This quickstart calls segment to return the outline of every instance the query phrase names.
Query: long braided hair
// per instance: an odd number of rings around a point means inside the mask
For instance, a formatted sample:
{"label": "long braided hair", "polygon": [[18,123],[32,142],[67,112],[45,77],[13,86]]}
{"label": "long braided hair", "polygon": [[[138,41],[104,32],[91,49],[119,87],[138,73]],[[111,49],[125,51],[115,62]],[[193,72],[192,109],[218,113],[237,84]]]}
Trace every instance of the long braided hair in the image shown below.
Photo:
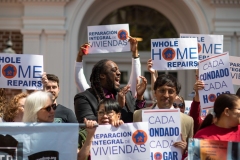
{"label": "long braided hair", "polygon": [[92,70],[91,76],[90,77],[91,87],[93,90],[95,94],[96,95],[99,102],[103,99],[105,98],[104,92],[102,87],[100,83],[100,74],[106,73],[106,62],[111,60],[106,59],[102,59],[104,60],[101,60],[95,64]]}

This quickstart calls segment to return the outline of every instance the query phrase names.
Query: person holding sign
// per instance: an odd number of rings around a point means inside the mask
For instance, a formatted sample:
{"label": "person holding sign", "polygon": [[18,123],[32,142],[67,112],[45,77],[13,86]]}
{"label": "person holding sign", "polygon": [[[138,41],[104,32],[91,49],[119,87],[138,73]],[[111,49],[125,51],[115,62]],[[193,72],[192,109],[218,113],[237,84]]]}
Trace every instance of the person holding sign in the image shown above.
{"label": "person holding sign", "polygon": [[24,109],[23,122],[53,122],[54,120],[54,115],[56,108],[56,104],[54,104],[52,99],[53,97],[54,96],[50,93],[41,91],[37,91],[35,92],[34,92],[28,96],[25,102]]}
{"label": "person holding sign", "polygon": [[[159,76],[158,76],[154,84],[154,94],[156,98],[157,102],[156,104],[150,107],[143,109],[149,109],[147,110],[156,109],[168,109],[173,108],[173,103],[178,93],[180,92],[181,86],[178,82],[176,78],[171,75],[164,74]],[[182,150],[184,154],[187,148],[187,142],[188,138],[192,138],[193,136],[193,119],[189,116],[183,113],[180,113],[181,119],[180,118],[181,123],[181,127],[182,141],[178,143],[177,142],[173,145],[176,147],[180,147]],[[133,122],[141,122],[142,120],[142,110],[139,110],[134,112]]]}
{"label": "person holding sign", "polygon": [[[121,113],[122,119],[125,123],[133,121],[133,111],[145,107],[145,101],[143,97],[143,94],[146,89],[147,81],[145,77],[141,76],[136,79],[137,85],[135,86],[137,94],[136,99],[132,96],[131,92],[129,92],[130,86],[128,85],[120,89],[120,77],[121,73],[118,68],[117,64],[112,61],[107,59],[103,59],[96,63],[94,66],[90,77],[91,87],[85,91],[76,95],[74,99],[75,111],[79,124],[83,122],[84,118],[91,120],[96,120],[97,114],[96,110],[98,104],[102,99],[107,98],[117,99],[122,109]],[[140,79],[143,81],[140,83]]]}
{"label": "person holding sign", "polygon": [[[208,114],[202,123],[201,128],[195,135],[194,138],[200,138],[213,140],[228,141],[235,141],[239,142],[240,140],[240,99],[238,96],[231,94],[223,94],[219,95],[214,103],[214,114]],[[213,124],[212,125],[214,116],[217,119],[215,123]]]}
{"label": "person holding sign", "polygon": [[[98,113],[98,120],[97,120],[99,125],[106,125],[110,124],[116,127],[125,123],[121,120],[120,121],[121,113],[121,108],[118,103],[118,102],[114,100],[109,98],[110,99],[104,99],[99,103],[97,111]],[[96,128],[94,127],[97,123],[96,121],[88,120],[85,117],[84,122],[86,125],[86,129],[84,129],[80,130],[79,135],[79,148],[80,150],[78,152],[78,160],[83,160],[90,159],[89,152],[90,154],[91,143],[93,139]]]}
{"label": "person holding sign", "polygon": [[[90,46],[90,44],[89,43],[85,43],[80,47],[76,60],[74,69],[75,77],[75,82],[79,92],[83,92],[87,89],[90,88],[86,80],[83,70],[83,66],[82,62],[83,60],[83,56],[88,54],[88,49]],[[138,43],[136,39],[130,36],[128,36],[132,53],[132,70],[130,76],[130,78],[128,84],[130,85],[130,89],[132,93],[133,96],[137,95],[136,94],[136,80],[141,74],[141,65],[139,56],[138,51]]]}

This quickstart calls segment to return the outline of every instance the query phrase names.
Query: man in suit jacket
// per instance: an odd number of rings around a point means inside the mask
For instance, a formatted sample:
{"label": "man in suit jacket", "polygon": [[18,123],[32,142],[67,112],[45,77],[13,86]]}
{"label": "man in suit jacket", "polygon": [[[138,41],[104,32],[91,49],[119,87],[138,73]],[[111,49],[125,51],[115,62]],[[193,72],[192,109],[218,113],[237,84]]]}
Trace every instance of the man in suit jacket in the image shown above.
{"label": "man in suit jacket", "polygon": [[[147,85],[147,81],[145,77],[140,76],[142,82],[138,79],[136,88],[137,96],[138,97],[134,98],[129,90],[130,86],[128,85],[120,89],[120,77],[121,73],[118,68],[117,64],[110,60],[104,59],[96,63],[94,66],[90,77],[91,87],[85,91],[76,95],[74,99],[75,112],[77,119],[79,123],[83,123],[84,119],[85,118],[89,120],[96,120],[98,103],[105,98],[109,98],[116,99],[119,103],[122,108],[121,115],[122,120],[126,123],[127,122],[133,122],[133,112],[136,110],[145,106],[145,101],[143,97],[143,94],[145,90]],[[137,40],[131,37],[130,40],[131,48],[134,58],[139,58],[134,56],[136,56],[138,52],[137,47]]]}
{"label": "man in suit jacket", "polygon": [[[143,109],[169,109],[173,107],[173,102],[176,97],[179,93],[181,88],[181,86],[176,79],[176,78],[171,75],[162,74],[164,75],[160,75],[156,80],[154,84],[154,94],[156,98],[157,101],[158,102],[151,107],[145,108]],[[187,142],[188,138],[192,138],[193,136],[193,121],[192,117],[189,116],[180,112],[181,124],[181,130],[183,141]],[[133,121],[136,122],[141,122],[142,120],[142,110],[137,110],[139,111],[135,111],[134,114]],[[178,146],[182,148],[182,150],[185,150],[187,146],[187,144],[185,144],[185,149],[182,144]]]}

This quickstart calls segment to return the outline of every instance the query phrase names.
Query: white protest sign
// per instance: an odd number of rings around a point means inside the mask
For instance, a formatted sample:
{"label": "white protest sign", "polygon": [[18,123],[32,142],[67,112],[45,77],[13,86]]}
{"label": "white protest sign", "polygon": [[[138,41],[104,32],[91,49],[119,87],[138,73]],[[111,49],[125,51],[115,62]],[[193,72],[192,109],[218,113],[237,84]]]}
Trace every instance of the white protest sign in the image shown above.
{"label": "white protest sign", "polygon": [[232,78],[232,81],[234,85],[240,85],[240,57],[233,56],[229,56],[230,65],[230,69]]}
{"label": "white protest sign", "polygon": [[79,129],[79,124],[77,123],[23,123],[15,122],[13,123],[9,122],[7,123],[0,123],[1,132],[0,135],[0,159],[32,160],[76,160],[77,158],[78,137]]}
{"label": "white protest sign", "polygon": [[223,35],[214,35],[196,34],[182,34],[181,32],[180,37],[181,38],[197,38],[199,58],[199,60],[203,60],[203,59],[207,58],[212,55],[219,54],[223,53]]}
{"label": "white protest sign", "polygon": [[151,57],[153,61],[153,66],[152,68],[156,70],[178,70],[193,69],[197,69],[198,67],[198,62],[197,43],[197,39],[191,38],[181,38],[183,39],[177,38],[173,38],[169,39],[151,39]]}
{"label": "white protest sign", "polygon": [[205,85],[203,90],[199,90],[199,92],[201,108],[205,109],[210,108],[212,108],[215,100],[220,94],[225,93],[233,93],[234,95],[234,89],[233,87],[231,73],[229,67],[229,57],[228,52],[225,52],[225,53],[218,55],[199,61],[199,79],[204,82]]}
{"label": "white protest sign", "polygon": [[149,127],[150,153],[150,160],[162,159],[166,159],[181,160],[182,156],[181,150],[180,149],[173,146],[173,142],[181,141],[181,130],[180,113],[179,109],[156,109],[152,110],[142,110],[142,117],[144,122],[148,122]]}
{"label": "white protest sign", "polygon": [[88,50],[89,53],[100,53],[119,52],[123,52],[130,51],[130,43],[128,42],[129,30],[129,25],[127,24],[118,24],[114,25],[106,25],[92,26],[88,26],[88,41],[90,44],[90,46]]}
{"label": "white protest sign", "polygon": [[117,128],[110,125],[100,125],[96,130],[93,141],[92,142],[91,155],[91,159],[94,160],[123,160],[127,159],[132,160],[144,160],[149,159],[149,138],[147,133],[148,131],[148,123],[146,122],[139,122],[137,123],[127,123],[122,125],[118,127]]}
{"label": "white protest sign", "polygon": [[38,55],[18,54],[5,54],[1,53],[0,56],[0,71],[1,69],[0,76],[0,88],[4,88],[25,89],[42,89],[42,84],[41,80],[43,69],[43,57],[42,55]]}

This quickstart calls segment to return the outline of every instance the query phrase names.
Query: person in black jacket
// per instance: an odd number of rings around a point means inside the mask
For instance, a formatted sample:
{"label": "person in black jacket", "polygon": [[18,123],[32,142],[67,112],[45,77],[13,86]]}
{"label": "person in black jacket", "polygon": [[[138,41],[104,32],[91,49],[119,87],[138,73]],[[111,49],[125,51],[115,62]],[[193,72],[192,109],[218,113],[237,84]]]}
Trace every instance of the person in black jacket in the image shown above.
{"label": "person in black jacket", "polygon": [[[147,81],[145,77],[140,76],[138,80],[136,78],[137,84],[136,88],[137,94],[136,98],[134,98],[129,90],[130,86],[128,85],[120,89],[120,77],[121,73],[118,68],[117,64],[112,61],[107,59],[103,59],[96,63],[94,66],[90,77],[91,87],[85,91],[76,95],[74,99],[75,112],[77,119],[79,123],[83,123],[85,118],[89,120],[97,120],[97,108],[98,104],[102,99],[107,98],[111,98],[117,100],[122,108],[121,115],[122,120],[126,123],[133,121],[133,112],[138,109],[145,107],[145,101],[143,97],[143,94],[145,90],[147,85]],[[131,50],[137,52],[137,41],[133,38],[131,43]],[[140,79],[143,81],[140,83]],[[133,58],[138,58],[137,56]]]}

